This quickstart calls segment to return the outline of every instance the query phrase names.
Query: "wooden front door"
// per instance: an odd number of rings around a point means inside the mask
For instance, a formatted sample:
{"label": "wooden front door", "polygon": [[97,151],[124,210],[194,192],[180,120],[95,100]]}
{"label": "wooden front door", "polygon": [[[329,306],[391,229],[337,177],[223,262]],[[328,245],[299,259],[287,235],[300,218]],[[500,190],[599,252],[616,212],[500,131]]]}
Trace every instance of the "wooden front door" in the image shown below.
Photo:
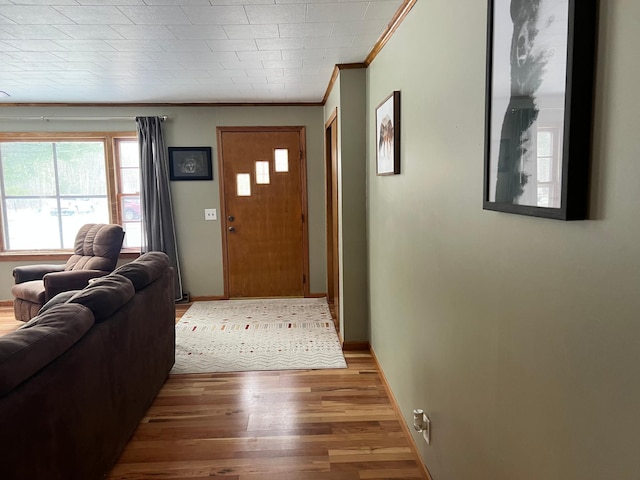
{"label": "wooden front door", "polygon": [[310,292],[306,281],[308,266],[307,239],[305,224],[306,210],[306,173],[304,157],[304,127],[238,128],[218,127],[218,141],[222,204],[223,247],[226,251],[225,280],[226,295],[230,298],[253,297],[305,296]]}

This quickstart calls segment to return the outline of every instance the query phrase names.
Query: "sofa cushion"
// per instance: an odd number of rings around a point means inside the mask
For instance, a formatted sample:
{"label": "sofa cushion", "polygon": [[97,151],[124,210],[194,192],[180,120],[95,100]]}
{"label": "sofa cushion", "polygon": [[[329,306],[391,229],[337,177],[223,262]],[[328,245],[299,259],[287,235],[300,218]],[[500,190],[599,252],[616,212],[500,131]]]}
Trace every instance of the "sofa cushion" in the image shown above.
{"label": "sofa cushion", "polygon": [[56,305],[67,303],[68,300],[81,290],[70,290],[68,291],[59,293],[52,298],[44,304],[38,312],[38,316],[39,315],[47,311]]}
{"label": "sofa cushion", "polygon": [[136,291],[141,290],[163,274],[163,273],[169,265],[169,260],[167,255],[163,252],[147,252],[132,262],[123,265],[117,268],[114,272],[127,278],[133,283]]}
{"label": "sofa cushion", "polygon": [[79,291],[68,300],[68,303],[78,303],[87,307],[93,312],[96,322],[101,322],[111,315],[129,301],[136,294],[133,285],[130,280],[120,275],[111,274],[106,276],[97,278],[82,290]]}
{"label": "sofa cushion", "polygon": [[26,282],[12,285],[11,292],[14,298],[19,298],[33,303],[44,304],[45,302],[45,291],[44,282],[41,280],[34,280]]}
{"label": "sofa cushion", "polygon": [[62,304],[52,307],[49,311],[35,317],[15,331],[0,337],[0,396],[9,392],[65,352],[81,338],[91,327],[94,323],[94,317],[89,309],[81,305]]}

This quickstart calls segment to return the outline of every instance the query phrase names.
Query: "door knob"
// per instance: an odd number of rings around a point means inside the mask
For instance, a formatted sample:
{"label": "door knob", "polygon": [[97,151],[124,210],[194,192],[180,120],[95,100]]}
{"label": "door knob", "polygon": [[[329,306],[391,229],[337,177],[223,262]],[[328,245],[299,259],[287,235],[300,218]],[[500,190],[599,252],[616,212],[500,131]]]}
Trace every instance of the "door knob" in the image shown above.
{"label": "door knob", "polygon": [[235,217],[233,216],[229,216],[228,219],[231,223],[232,222],[235,220]]}
{"label": "door knob", "polygon": [[231,226],[229,226],[228,229],[229,232],[235,232],[235,227]]}

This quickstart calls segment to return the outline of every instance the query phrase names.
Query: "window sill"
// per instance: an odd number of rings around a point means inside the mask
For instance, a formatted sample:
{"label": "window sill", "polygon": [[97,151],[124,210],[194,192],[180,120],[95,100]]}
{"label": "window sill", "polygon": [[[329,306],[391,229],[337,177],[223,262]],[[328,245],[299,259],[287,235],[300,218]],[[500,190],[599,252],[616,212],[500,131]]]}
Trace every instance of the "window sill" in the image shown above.
{"label": "window sill", "polygon": [[[27,261],[66,261],[74,252],[70,250],[46,251],[39,250],[41,251],[0,252],[0,262]],[[119,255],[119,259],[135,259],[141,255],[140,250],[130,249],[122,249]]]}

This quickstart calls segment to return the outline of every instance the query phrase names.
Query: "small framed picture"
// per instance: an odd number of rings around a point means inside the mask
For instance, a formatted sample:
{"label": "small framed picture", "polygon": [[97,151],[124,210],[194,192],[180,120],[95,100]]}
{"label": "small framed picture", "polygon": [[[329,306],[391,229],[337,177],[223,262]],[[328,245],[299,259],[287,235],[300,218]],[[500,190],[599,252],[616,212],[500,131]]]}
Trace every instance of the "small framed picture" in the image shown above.
{"label": "small framed picture", "polygon": [[211,147],[168,147],[169,156],[170,176],[171,180],[213,180]]}
{"label": "small framed picture", "polygon": [[393,91],[376,109],[376,171],[377,175],[392,175],[400,173],[400,91]]}

